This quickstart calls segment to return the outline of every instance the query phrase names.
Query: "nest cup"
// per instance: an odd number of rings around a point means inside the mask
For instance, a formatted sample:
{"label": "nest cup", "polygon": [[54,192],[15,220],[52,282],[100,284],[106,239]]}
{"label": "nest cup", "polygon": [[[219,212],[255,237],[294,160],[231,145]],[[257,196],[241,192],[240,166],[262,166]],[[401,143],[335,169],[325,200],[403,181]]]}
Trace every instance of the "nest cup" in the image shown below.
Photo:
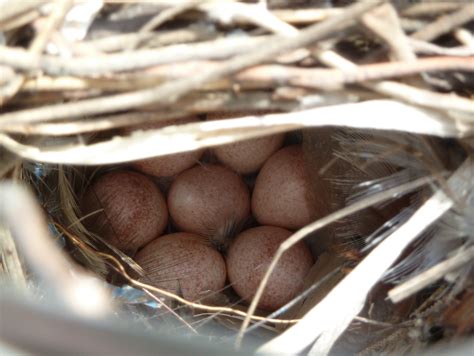
{"label": "nest cup", "polygon": [[[0,31],[7,33],[1,70],[22,83],[5,97],[5,118],[0,118],[0,142],[8,151],[0,174],[29,183],[45,214],[51,234],[60,241],[60,250],[84,270],[103,281],[111,308],[120,311],[122,330],[105,323],[111,339],[102,339],[106,351],[123,337],[136,352],[167,346],[170,352],[190,353],[193,347],[211,353],[260,352],[356,354],[433,352],[438,346],[468,340],[474,330],[472,280],[473,207],[472,80],[472,49],[467,45],[472,25],[472,6],[457,3],[377,4],[327,1],[329,8],[300,6],[300,2],[268,1],[268,8],[246,3],[174,5],[127,6],[107,4],[100,13],[90,9],[91,37],[75,48],[69,65],[61,54],[67,48],[56,38],[35,57],[38,45],[33,37],[31,54],[24,45],[42,22],[28,23],[41,14],[29,9],[15,20],[0,15]],[[300,254],[283,254],[272,276],[282,282],[289,278],[298,292],[290,292],[291,283],[275,285],[271,275],[258,304],[252,302],[263,275],[258,263],[230,274],[228,262],[240,236],[263,228],[280,237],[277,243],[239,249],[249,256],[259,248],[267,252],[253,257],[269,263],[289,238],[299,237]],[[177,182],[181,177],[189,187],[204,182],[214,168],[241,187],[241,195],[216,189],[225,185],[219,176],[208,184],[218,192],[178,191]],[[105,177],[124,175],[127,187],[87,195]],[[212,254],[214,271],[200,271],[201,255],[185,254],[188,243],[196,250]],[[66,5],[58,7],[49,20],[52,32],[63,30],[55,20],[68,25]],[[131,33],[107,35],[114,21],[135,26]],[[109,215],[104,200],[124,200],[116,215]],[[435,208],[417,221],[410,231],[403,230],[430,202]],[[155,248],[171,249],[158,268],[154,260]],[[174,257],[169,241],[180,235],[179,257]],[[250,293],[240,286],[239,273],[252,284]],[[169,268],[185,274],[181,281],[166,274]],[[195,180],[182,177],[195,169],[201,175]],[[97,335],[102,335],[96,325],[84,323]],[[193,195],[203,200],[198,205],[189,200]],[[374,262],[388,243],[393,246]],[[96,106],[83,101],[105,99]],[[117,216],[125,216],[126,224],[120,226]],[[207,207],[208,220],[198,213]],[[43,106],[53,111],[44,118]],[[71,109],[72,119],[60,113]],[[180,204],[169,201],[178,195]],[[235,211],[228,205],[240,203]],[[314,329],[313,339],[305,334]]]}

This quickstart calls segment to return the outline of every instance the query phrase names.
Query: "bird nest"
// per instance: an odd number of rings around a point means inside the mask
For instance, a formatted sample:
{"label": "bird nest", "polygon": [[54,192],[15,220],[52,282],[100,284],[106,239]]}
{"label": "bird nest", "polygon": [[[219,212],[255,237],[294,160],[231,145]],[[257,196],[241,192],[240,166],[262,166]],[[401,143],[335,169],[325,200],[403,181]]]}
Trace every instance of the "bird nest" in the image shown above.
{"label": "bird nest", "polygon": [[[244,1],[85,1],[59,0],[55,2],[6,2],[0,17],[0,164],[1,270],[19,295],[41,296],[45,304],[58,305],[78,322],[101,320],[112,336],[89,344],[61,343],[61,350],[114,350],[126,340],[119,350],[149,351],[166,344],[153,337],[180,338],[169,350],[176,353],[182,341],[208,348],[207,339],[227,350],[254,350],[271,353],[349,354],[402,353],[462,346],[474,330],[473,258],[474,254],[474,106],[473,102],[474,40],[474,5],[463,1]],[[215,164],[214,147],[285,134],[284,146],[301,145],[313,206],[311,222],[292,232],[276,251],[251,301],[243,303],[229,287],[197,300],[188,300],[180,293],[147,282],[145,270],[134,259],[134,255],[121,250],[83,222],[88,218],[81,209],[81,199],[96,177],[143,159],[195,151],[206,151],[200,163]],[[277,263],[292,246],[302,241],[308,244],[316,261],[304,281],[301,294],[270,313],[258,309],[259,301]],[[20,350],[39,351],[42,337],[20,341],[22,310],[42,308],[17,303],[17,297],[2,296],[3,302],[12,305],[0,338]],[[222,246],[222,235],[231,241],[244,227],[233,224],[208,238],[212,244]],[[116,330],[113,324],[133,325],[140,333]],[[173,178],[153,178],[165,192]],[[254,186],[257,173],[244,175],[247,185]],[[59,343],[49,340],[52,352]],[[171,223],[167,231],[177,230]]]}

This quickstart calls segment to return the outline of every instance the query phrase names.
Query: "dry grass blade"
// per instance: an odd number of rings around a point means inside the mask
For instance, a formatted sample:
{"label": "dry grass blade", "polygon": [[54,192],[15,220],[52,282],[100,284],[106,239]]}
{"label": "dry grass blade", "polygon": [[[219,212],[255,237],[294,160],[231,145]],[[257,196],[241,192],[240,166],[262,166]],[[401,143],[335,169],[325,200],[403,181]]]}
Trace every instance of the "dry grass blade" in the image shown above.
{"label": "dry grass blade", "polygon": [[[195,309],[200,310],[204,310],[216,313],[227,313],[245,317],[249,316],[246,312],[228,307],[223,307],[207,305],[196,302],[191,302],[171,292],[136,280],[130,276],[116,258],[110,255],[103,253],[98,253],[102,256],[110,261],[116,267],[123,277],[127,279],[130,284],[136,287],[150,291],[178,302]],[[278,324],[292,324],[297,323],[300,319],[292,319],[288,320],[284,319],[277,319],[255,316],[250,316],[251,320],[261,321]]]}
{"label": "dry grass blade", "polygon": [[[61,213],[66,221],[71,223],[68,229],[78,236],[80,236],[80,243],[94,246],[93,236],[86,229],[79,218],[81,215],[79,207],[77,203],[78,200],[71,182],[68,178],[71,174],[66,172],[65,167],[59,166],[57,170],[57,191]],[[104,275],[108,272],[102,259],[97,257],[94,253],[90,254],[86,253],[90,250],[84,249],[79,249],[80,254],[85,258],[86,265],[93,269],[98,275]],[[57,223],[53,223],[60,233],[66,233],[67,230]]]}
{"label": "dry grass blade", "polygon": [[[311,293],[318,289],[318,288],[342,269],[342,267],[338,267],[327,273],[324,277],[320,279],[288,303],[282,307],[273,312],[266,317],[273,318],[278,316],[288,311],[289,309],[308,297]],[[253,324],[253,325],[247,328],[244,333],[248,333],[264,324],[265,320],[263,320]],[[245,322],[245,319],[242,320]]]}
{"label": "dry grass blade", "polygon": [[[26,287],[26,283],[27,279],[18,251],[15,245],[14,240],[9,230],[0,225],[0,271],[6,274],[11,282],[18,287],[22,288]],[[0,209],[4,209],[2,206]]]}
{"label": "dry grass blade", "polygon": [[[368,293],[378,281],[386,270],[392,265],[408,245],[422,232],[453,206],[453,201],[442,190],[438,190],[435,194],[420,207],[409,220],[387,238],[375,249],[317,305],[297,324],[259,349],[263,352],[286,352],[291,353],[300,352],[314,342],[310,354],[316,355],[327,354],[337,339],[363,307]],[[448,180],[449,186],[453,189],[461,189],[470,182],[474,162],[468,158]]]}
{"label": "dry grass blade", "polygon": [[[0,134],[0,141],[7,149],[24,158],[42,162],[68,164],[92,165],[125,162],[162,155],[190,151],[277,133],[308,127],[336,126],[382,130],[392,130],[434,135],[445,137],[464,137],[474,134],[474,122],[457,122],[437,113],[420,109],[391,100],[375,100],[354,104],[342,104],[290,113],[259,116],[251,116],[238,119],[212,121],[175,126],[169,126],[163,129],[136,132],[133,136],[115,137],[107,141],[88,145],[80,143],[62,146],[44,147],[25,145],[4,134]],[[380,118],[380,112],[385,112],[384,117]]]}
{"label": "dry grass blade", "polygon": [[453,256],[411,279],[396,287],[390,290],[388,294],[389,297],[395,304],[405,299],[439,279],[447,275],[448,273],[460,268],[466,264],[474,261],[474,247],[470,247],[462,251],[461,251]]}

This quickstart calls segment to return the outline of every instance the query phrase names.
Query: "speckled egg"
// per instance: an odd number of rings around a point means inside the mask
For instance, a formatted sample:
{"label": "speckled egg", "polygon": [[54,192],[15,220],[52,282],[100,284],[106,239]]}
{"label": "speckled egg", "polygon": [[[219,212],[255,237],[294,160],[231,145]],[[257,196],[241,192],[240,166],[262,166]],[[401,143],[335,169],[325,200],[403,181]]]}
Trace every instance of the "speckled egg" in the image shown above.
{"label": "speckled egg", "polygon": [[[285,136],[284,134],[277,134],[269,136],[247,140],[235,143],[214,147],[212,151],[219,160],[220,162],[239,173],[244,174],[248,174],[256,171],[261,168],[265,161],[282,146]],[[252,115],[253,113],[223,114],[214,114],[208,116],[208,120],[217,120],[239,116]]]}
{"label": "speckled egg", "polygon": [[289,229],[299,229],[312,221],[312,211],[311,192],[306,172],[302,149],[300,145],[291,145],[283,148],[270,157],[264,165],[259,173],[256,180],[251,202],[253,214],[259,223],[263,225],[267,225],[278,226]]}
{"label": "speckled egg", "polygon": [[[244,231],[238,236],[229,249],[226,261],[229,281],[236,293],[246,301],[250,303],[256,291],[280,244],[290,236],[291,232],[282,228],[270,226],[261,226]],[[314,262],[311,252],[304,243],[300,242],[284,253],[273,272],[257,307],[270,311],[278,309],[296,297],[303,287],[304,280]]]}
{"label": "speckled egg", "polygon": [[223,257],[203,237],[188,233],[173,233],[155,239],[138,252],[135,258],[136,262],[144,269],[145,275],[142,281],[181,295],[187,300],[196,301],[222,289],[226,280],[226,267]]}
{"label": "speckled egg", "polygon": [[97,179],[87,190],[81,202],[81,209],[84,215],[93,214],[85,220],[85,225],[116,247],[125,252],[132,254],[139,248],[163,233],[168,221],[168,212],[165,198],[158,188],[147,176],[131,171],[114,171],[105,174]]}
{"label": "speckled egg", "polygon": [[232,222],[242,222],[250,215],[250,200],[248,188],[240,176],[228,168],[217,165],[204,165],[194,167],[181,173],[171,185],[168,195],[168,205],[170,214],[176,227],[181,230],[207,236],[213,235],[221,228]]}
{"label": "speckled egg", "polygon": [[[173,176],[189,168],[198,162],[203,153],[202,149],[197,151],[187,152],[156,157],[132,162],[131,166],[135,169],[141,172],[158,177],[162,177]],[[183,124],[197,121],[197,119],[193,117],[184,118],[161,121],[155,123],[143,125],[136,127],[127,128],[122,130],[123,133],[128,134],[136,130],[144,130],[157,129],[172,125]]]}

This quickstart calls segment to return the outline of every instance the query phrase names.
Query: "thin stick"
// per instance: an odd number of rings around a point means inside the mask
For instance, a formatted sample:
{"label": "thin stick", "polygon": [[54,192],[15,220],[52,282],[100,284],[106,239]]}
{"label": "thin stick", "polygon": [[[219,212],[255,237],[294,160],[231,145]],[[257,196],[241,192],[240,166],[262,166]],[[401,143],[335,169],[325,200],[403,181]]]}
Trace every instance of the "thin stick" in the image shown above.
{"label": "thin stick", "polygon": [[[69,8],[72,6],[73,0],[57,0],[56,5],[47,20],[44,26],[34,39],[27,52],[33,55],[38,55],[44,50],[53,32],[63,21]],[[0,97],[0,107],[6,101],[13,97],[20,90],[26,79],[24,75],[19,75],[11,80],[10,84],[6,92],[2,92],[2,97]]]}
{"label": "thin stick", "polygon": [[[474,57],[465,58],[461,57],[438,57],[422,59],[401,65],[401,62],[386,63],[357,66],[351,62],[331,51],[326,51],[319,54],[320,58],[327,63],[338,68],[337,70],[323,69],[307,69],[295,67],[271,66],[259,66],[240,73],[236,76],[236,80],[251,83],[259,82],[267,85],[286,82],[290,85],[328,89],[334,89],[334,86],[395,76],[403,76],[422,72],[438,70],[461,70],[472,71],[474,67]],[[419,105],[450,110],[458,110],[474,114],[474,107],[471,100],[451,94],[441,94],[413,87],[405,84],[387,81],[374,84],[364,84],[376,91]],[[19,126],[25,123],[78,117],[80,112],[90,107],[93,111],[101,111],[89,105],[91,101],[101,102],[114,97],[109,97],[104,99],[92,99],[65,105],[50,105],[35,109],[22,110],[1,115],[0,129],[7,130],[7,125]],[[163,75],[169,75],[170,70],[162,69]],[[120,97],[128,97],[138,92],[127,94],[121,94]],[[209,71],[219,69],[214,66],[208,67]],[[75,115],[74,111],[68,112],[68,108],[79,113]],[[77,83],[81,85],[87,85],[87,80],[85,84]],[[183,78],[179,80],[187,80]]]}
{"label": "thin stick", "polygon": [[[52,135],[57,136],[104,130],[128,126],[186,116],[191,114],[206,113],[225,110],[239,112],[252,110],[253,111],[291,111],[305,106],[295,100],[276,100],[273,93],[265,91],[253,91],[248,93],[244,92],[236,96],[232,92],[194,93],[179,101],[176,105],[181,110],[162,110],[146,112],[133,112],[124,114],[112,115],[86,120],[76,118],[72,121],[61,123],[40,123],[36,124],[22,123],[17,125],[13,123],[7,126],[1,127],[5,132],[44,135]],[[350,102],[350,97],[346,94],[336,92],[313,96],[318,100],[318,106],[330,105],[345,102]]]}
{"label": "thin stick", "polygon": [[444,47],[433,44],[429,42],[418,40],[411,38],[410,37],[409,42],[414,51],[417,53],[436,55],[451,56],[474,56],[474,46],[469,46],[467,45],[455,47]]}
{"label": "thin stick", "polygon": [[408,38],[402,28],[398,14],[392,4],[385,4],[365,14],[362,18],[363,23],[386,43],[390,46],[392,55],[394,58],[408,63],[417,59],[408,41]]}
{"label": "thin stick", "polygon": [[216,18],[223,23],[238,22],[243,21],[285,36],[293,36],[298,34],[298,30],[277,17],[267,9],[267,6],[263,4],[248,4],[240,2],[234,2],[230,3],[226,2],[206,2],[199,5],[200,9],[207,12],[209,16]]}
{"label": "thin stick", "polygon": [[[394,77],[401,77],[425,72],[438,71],[474,71],[474,57],[431,57],[414,60],[410,62],[402,61],[387,62],[355,66],[349,69],[303,68],[294,66],[272,65],[261,65],[246,69],[238,73],[231,79],[211,83],[205,88],[230,89],[237,81],[242,89],[249,87],[253,89],[257,87],[263,88],[287,85],[328,90],[333,90],[347,84],[384,79]],[[44,77],[29,81],[25,87],[30,91],[54,90],[59,91],[70,90],[101,89],[109,91],[119,91],[148,87],[153,83],[169,80],[181,79],[189,75],[189,72],[197,68],[201,70],[212,70],[218,68],[221,63],[208,61],[192,61],[192,62],[164,65],[152,68],[142,73],[138,72],[132,75],[117,79],[95,79],[67,77],[52,78]]]}
{"label": "thin stick", "polygon": [[392,302],[397,303],[403,300],[445,276],[450,272],[458,269],[474,260],[474,247],[470,247],[465,250],[458,253],[424,272],[421,273],[405,282],[404,283],[393,288],[387,293]]}
{"label": "thin stick", "polygon": [[427,16],[431,16],[445,13],[451,11],[457,10],[461,5],[460,3],[452,2],[448,2],[442,1],[444,2],[433,2],[421,3],[415,4],[403,10],[402,13],[403,16],[414,17]]}
{"label": "thin stick", "polygon": [[270,278],[273,271],[284,252],[292,246],[314,232],[321,229],[326,226],[352,214],[359,211],[392,198],[396,195],[406,193],[416,189],[428,183],[431,179],[425,177],[373,195],[348,206],[333,213],[310,224],[299,230],[281,244],[275,254],[272,261],[267,270],[262,280],[248,309],[248,317],[244,320],[237,338],[237,345],[240,345],[245,331],[249,324],[250,318],[255,311],[264,289]]}
{"label": "thin stick", "polygon": [[310,24],[327,19],[328,18],[339,14],[345,10],[342,8],[307,8],[303,9],[275,9],[271,11],[274,15],[283,21],[295,25]]}
{"label": "thin stick", "polygon": [[[151,19],[140,28],[138,32],[140,34],[146,33],[151,31],[162,25],[164,23],[172,19],[180,14],[189,10],[196,7],[197,3],[190,3],[178,4],[175,6],[165,9],[157,14],[156,16]],[[139,41],[131,44],[129,50],[135,48],[139,43]]]}
{"label": "thin stick", "polygon": [[261,37],[244,37],[228,38],[183,45],[184,44],[174,45],[156,49],[144,49],[131,52],[123,52],[98,56],[66,58],[31,53],[22,49],[0,46],[0,64],[7,65],[18,70],[29,71],[35,71],[39,70],[51,75],[92,76],[104,75],[116,72],[130,71],[163,64],[202,59],[225,59],[241,53],[245,53],[254,50],[269,40],[269,35]]}
{"label": "thin stick", "polygon": [[[452,93],[448,94],[442,94],[418,88],[394,81],[383,81],[375,83],[361,83],[361,85],[382,94],[413,104],[433,108],[448,110],[456,110],[470,112],[474,112],[474,108],[472,100],[463,98]],[[349,71],[357,69],[357,65],[333,51],[327,50],[316,53],[318,59],[329,66]]]}
{"label": "thin stick", "polygon": [[471,3],[463,7],[457,11],[443,16],[411,35],[412,38],[426,41],[430,41],[436,38],[445,33],[449,32],[455,28],[474,19],[474,4]]}
{"label": "thin stick", "polygon": [[[331,89],[347,84],[378,80],[393,77],[401,77],[425,72],[459,70],[474,72],[474,57],[432,57],[410,61],[412,62],[401,61],[397,61],[357,66],[348,70],[334,69],[311,69],[295,67],[274,65],[258,66],[243,71],[236,75],[235,79],[244,82],[261,82],[271,84],[275,84],[300,85],[308,88],[327,89]],[[473,101],[469,101],[471,105]]]}
{"label": "thin stick", "polygon": [[165,31],[161,31],[157,33],[122,33],[111,35],[107,37],[80,42],[76,44],[76,46],[88,48],[92,48],[94,50],[104,52],[115,52],[124,50],[134,42],[146,42],[147,48],[167,46],[174,44],[191,42],[199,40],[203,40],[216,35],[212,30],[203,26],[197,26],[188,28]]}
{"label": "thin stick", "polygon": [[37,8],[43,5],[43,2],[37,1],[24,1],[12,2],[8,0],[3,0],[0,4],[2,10],[0,14],[0,24],[6,22],[22,13],[24,13]]}

